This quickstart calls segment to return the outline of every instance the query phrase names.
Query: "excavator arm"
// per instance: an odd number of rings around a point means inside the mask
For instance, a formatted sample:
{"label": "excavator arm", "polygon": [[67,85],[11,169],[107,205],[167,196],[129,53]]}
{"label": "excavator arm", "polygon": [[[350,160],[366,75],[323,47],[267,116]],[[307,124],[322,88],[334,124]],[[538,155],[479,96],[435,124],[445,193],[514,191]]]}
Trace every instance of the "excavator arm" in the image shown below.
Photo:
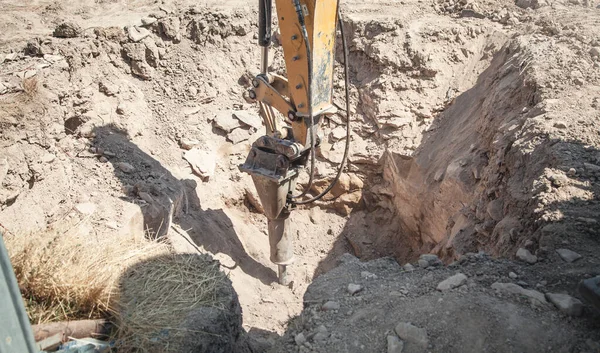
{"label": "excavator arm", "polygon": [[[295,204],[305,204],[323,196],[318,196],[310,200],[297,201],[306,195],[311,186],[314,174],[315,150],[319,143],[319,130],[323,117],[336,113],[337,109],[332,102],[336,30],[339,0],[275,0],[277,17],[286,67],[287,78],[269,73],[269,46],[271,42],[272,0],[259,0],[259,44],[262,48],[261,73],[253,79],[249,97],[259,103],[266,128],[266,134],[255,141],[241,170],[251,175],[267,217],[271,261],[279,266],[279,283],[288,284],[287,267],[295,260],[289,224],[290,211]],[[306,165],[309,160],[311,165],[308,185],[300,195],[293,195],[298,174]],[[277,127],[276,111],[283,115],[290,125]],[[341,163],[338,178],[343,167]]]}

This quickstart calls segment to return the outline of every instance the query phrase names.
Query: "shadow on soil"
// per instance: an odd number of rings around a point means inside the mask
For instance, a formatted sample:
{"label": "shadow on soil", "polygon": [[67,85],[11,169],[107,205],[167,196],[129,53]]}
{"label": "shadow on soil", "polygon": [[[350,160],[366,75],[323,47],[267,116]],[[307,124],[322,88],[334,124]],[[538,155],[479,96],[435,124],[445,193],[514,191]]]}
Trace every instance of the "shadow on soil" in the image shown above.
{"label": "shadow on soil", "polygon": [[101,150],[105,155],[107,150],[115,155],[107,160],[114,165],[115,174],[122,184],[123,194],[121,198],[140,207],[143,219],[139,221],[142,225],[147,237],[158,238],[166,235],[173,227],[171,220],[190,236],[188,237],[177,229],[173,229],[194,246],[201,247],[212,253],[222,253],[231,257],[244,272],[268,285],[277,281],[277,274],[271,269],[259,263],[247,254],[234,229],[231,221],[222,209],[203,209],[196,193],[196,181],[190,179],[180,180],[175,177],[155,159],[131,142],[126,133],[114,126],[108,125],[95,129],[94,147]]}

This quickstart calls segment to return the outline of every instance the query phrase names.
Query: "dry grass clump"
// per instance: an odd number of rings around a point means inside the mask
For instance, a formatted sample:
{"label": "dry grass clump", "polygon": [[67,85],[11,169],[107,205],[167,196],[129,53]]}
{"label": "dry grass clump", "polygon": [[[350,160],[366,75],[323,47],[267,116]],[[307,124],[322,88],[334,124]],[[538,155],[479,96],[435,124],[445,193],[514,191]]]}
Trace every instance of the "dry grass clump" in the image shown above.
{"label": "dry grass clump", "polygon": [[226,302],[222,289],[227,280],[225,274],[220,271],[218,263],[205,256],[194,254],[168,254],[149,259],[130,268],[121,278],[119,305],[114,314],[119,328],[120,352],[179,352],[182,341],[188,336],[198,332],[185,328],[184,322],[188,314],[201,307],[218,307],[220,303]]}
{"label": "dry grass clump", "polygon": [[120,276],[126,269],[148,257],[168,253],[170,248],[165,244],[139,239],[99,236],[82,233],[79,226],[64,226],[29,235],[5,235],[5,240],[13,267],[23,296],[31,323],[36,324],[57,321],[105,317],[109,311]]}

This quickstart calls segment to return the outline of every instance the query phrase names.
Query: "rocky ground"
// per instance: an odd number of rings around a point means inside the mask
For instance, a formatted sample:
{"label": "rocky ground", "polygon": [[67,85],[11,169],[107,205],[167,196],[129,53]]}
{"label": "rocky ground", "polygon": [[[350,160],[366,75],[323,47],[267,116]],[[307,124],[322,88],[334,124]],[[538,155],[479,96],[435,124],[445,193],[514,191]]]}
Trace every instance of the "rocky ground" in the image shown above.
{"label": "rocky ground", "polygon": [[[598,328],[599,313],[566,293],[575,294],[570,281],[548,274],[548,268],[540,264],[531,266],[525,263],[494,259],[484,253],[470,253],[445,268],[435,255],[422,255],[418,262],[400,267],[392,257],[363,262],[346,253],[340,260],[340,265],[314,281],[309,287],[304,297],[305,308],[302,314],[291,321],[288,330],[272,352],[451,352],[597,352],[600,348]],[[581,268],[558,260],[551,265],[560,267]]]}
{"label": "rocky ground", "polygon": [[[256,45],[256,5],[238,1],[97,1],[20,3],[0,0],[0,224],[5,233],[26,234],[74,217],[86,217],[85,232],[98,237],[167,236],[178,252],[200,251],[212,254],[230,276],[244,312],[244,328],[264,346],[281,344],[293,351],[299,338],[301,350],[342,351],[378,351],[406,340],[406,351],[418,350],[394,326],[407,321],[428,333],[429,351],[459,351],[463,345],[472,351],[544,351],[548,341],[571,352],[593,351],[598,338],[591,333],[599,319],[585,304],[582,316],[564,321],[551,304],[535,305],[496,293],[533,289],[543,294],[565,292],[575,297],[577,281],[598,274],[600,135],[598,128],[600,63],[599,9],[593,1],[459,1],[451,0],[387,2],[344,1],[342,6],[350,44],[352,135],[349,167],[330,197],[312,207],[295,210],[292,220],[297,249],[291,288],[276,285],[275,266],[269,263],[265,221],[250,178],[236,169],[263,128],[255,106],[243,100],[252,76],[258,72],[259,51]],[[335,116],[325,122],[315,193],[322,189],[334,174],[344,148],[343,119]],[[341,255],[348,252],[365,261],[391,255],[400,264],[418,261],[420,254],[435,253],[445,263],[466,262],[454,268],[403,272],[387,259],[361,265],[352,260],[321,277],[317,276],[335,267]],[[466,285],[440,293],[436,283],[457,272],[467,275]],[[281,51],[276,42],[271,70],[285,75]],[[343,107],[341,71],[336,70],[335,102]],[[582,257],[570,264],[561,259],[558,249],[572,250]],[[481,251],[495,257],[524,259],[534,265],[465,254]],[[323,300],[337,301],[342,309],[320,313]],[[364,286],[354,297],[345,292],[350,282]],[[482,323],[477,335],[460,334]],[[500,311],[508,300],[513,316]],[[499,321],[482,325],[489,315]],[[378,317],[355,316],[363,311]],[[361,278],[363,270],[377,275]],[[494,285],[513,282],[521,287]],[[540,302],[551,300],[534,293]],[[318,290],[326,281],[331,288]],[[513,344],[499,348],[509,338]]]}

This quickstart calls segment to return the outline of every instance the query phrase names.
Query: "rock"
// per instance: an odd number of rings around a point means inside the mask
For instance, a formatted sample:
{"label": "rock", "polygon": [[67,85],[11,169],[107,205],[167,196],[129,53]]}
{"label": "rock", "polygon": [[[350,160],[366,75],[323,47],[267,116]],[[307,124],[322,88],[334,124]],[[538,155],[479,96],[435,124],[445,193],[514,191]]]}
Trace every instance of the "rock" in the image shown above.
{"label": "rock", "polygon": [[189,138],[181,138],[180,141],[180,147],[186,150],[190,150],[195,147],[199,145],[200,143],[198,140]]}
{"label": "rock", "polygon": [[581,316],[583,310],[583,306],[582,302],[577,299],[565,294],[553,293],[546,293],[546,299],[556,306],[561,312],[567,315],[572,316]]}
{"label": "rock", "polygon": [[75,206],[75,209],[80,213],[84,215],[90,215],[94,213],[96,209],[96,205],[92,203],[88,202],[84,203],[80,203]]}
{"label": "rock", "polygon": [[436,254],[422,254],[419,259],[419,264],[422,268],[421,264],[421,260],[427,261],[428,265],[427,267],[430,266],[441,266],[444,264],[443,263]]}
{"label": "rock", "polygon": [[408,263],[404,265],[403,268],[405,271],[410,272],[414,271],[415,269],[413,265],[409,263]]}
{"label": "rock", "polygon": [[300,332],[302,333],[297,334],[294,338],[295,343],[299,346],[300,346],[304,345],[307,341],[305,336],[304,333]]}
{"label": "rock", "polygon": [[198,93],[198,89],[194,86],[190,86],[188,89],[188,93],[192,96],[196,96]]}
{"label": "rock", "polygon": [[227,139],[233,143],[234,145],[240,143],[240,142],[248,140],[250,136],[247,130],[246,130],[239,128],[232,131],[227,135]]}
{"label": "rock", "polygon": [[233,117],[237,119],[244,124],[253,128],[257,130],[263,127],[263,120],[261,117],[254,113],[246,111],[233,111]]}
{"label": "rock", "polygon": [[584,165],[585,169],[591,172],[595,172],[594,173],[600,172],[600,166],[594,164],[588,163],[584,163]]}
{"label": "rock", "polygon": [[461,286],[467,280],[467,276],[461,273],[457,273],[459,274],[454,275],[439,283],[437,287],[437,290],[442,291],[444,291],[452,289]]}
{"label": "rock", "polygon": [[153,69],[149,64],[144,61],[139,61],[133,60],[132,59],[131,64],[132,73],[140,78],[144,80],[151,80],[153,75],[154,70]]}
{"label": "rock", "polygon": [[120,91],[120,87],[116,84],[108,80],[104,79],[99,82],[99,87],[98,85],[99,92],[100,92],[108,96],[116,96]]}
{"label": "rock", "polygon": [[18,58],[18,53],[13,52],[5,55],[3,61],[16,61]]}
{"label": "rock", "polygon": [[[348,174],[342,173],[333,188],[332,187],[331,193],[334,197],[338,197],[350,191],[351,187],[350,177]],[[325,189],[325,187],[323,187],[321,191]],[[327,187],[329,184],[329,182],[327,182]]]}
{"label": "rock", "polygon": [[512,272],[510,272],[508,276],[512,279],[517,279],[518,277],[518,275],[516,273]]}
{"label": "rock", "polygon": [[396,334],[403,340],[409,343],[415,344],[424,349],[428,347],[429,343],[427,333],[425,329],[417,327],[409,323],[402,322],[396,325],[395,330]]}
{"label": "rock", "polygon": [[557,249],[556,251],[563,260],[569,263],[575,262],[576,261],[583,257],[579,254],[571,250],[567,249]]}
{"label": "rock", "polygon": [[131,164],[124,162],[118,162],[116,165],[119,169],[125,173],[132,173],[136,170],[135,169]]}
{"label": "rock", "polygon": [[328,330],[327,329],[324,325],[320,325],[317,329],[317,333],[313,336],[313,341],[316,342],[322,342],[326,341],[329,336]]}
{"label": "rock", "polygon": [[553,124],[553,126],[556,128],[561,129],[565,129],[567,128],[567,124],[563,121],[558,121]]}
{"label": "rock", "polygon": [[176,43],[181,41],[182,35],[181,37],[180,27],[181,23],[179,18],[175,17],[171,17],[163,19],[159,22],[159,27],[160,31],[166,38],[171,40]]}
{"label": "rock", "polygon": [[387,353],[402,353],[404,346],[404,342],[394,335],[388,335],[387,338]]}
{"label": "rock", "polygon": [[357,207],[360,203],[362,198],[362,191],[357,191],[353,192],[344,194],[337,198],[333,204],[334,209],[344,215],[349,215],[353,208]]}
{"label": "rock", "polygon": [[340,126],[335,128],[331,131],[330,136],[331,140],[335,142],[346,138],[346,129],[343,127]]}
{"label": "rock", "polygon": [[321,310],[325,311],[338,310],[340,309],[340,305],[338,302],[334,301],[327,301],[326,303],[322,305]]}
{"label": "rock", "polygon": [[352,283],[348,285],[347,290],[350,295],[353,295],[363,290],[363,286],[356,284],[352,284]]}
{"label": "rock", "polygon": [[149,26],[157,22],[157,19],[153,17],[145,17],[141,19],[141,22],[143,26]]}
{"label": "rock", "polygon": [[354,191],[355,190],[359,190],[363,189],[364,185],[364,183],[361,178],[357,175],[353,173],[351,174],[350,175],[350,190]]}
{"label": "rock", "polygon": [[589,54],[593,57],[600,57],[600,47],[592,47],[589,52]]}
{"label": "rock", "polygon": [[361,274],[361,278],[366,279],[374,279],[378,278],[378,276],[370,272],[366,271],[362,271]]}
{"label": "rock", "polygon": [[516,257],[520,260],[526,262],[530,264],[533,264],[537,262],[537,257],[529,252],[529,250],[523,248],[519,248],[516,254]]}
{"label": "rock", "polygon": [[547,303],[544,294],[538,291],[525,289],[518,285],[513,283],[501,283],[497,282],[492,284],[491,288],[496,290],[519,295],[525,296],[540,303]]}
{"label": "rock", "polygon": [[50,153],[46,153],[41,157],[41,161],[45,163],[52,163],[56,158],[56,156],[54,154]]}
{"label": "rock", "polygon": [[138,28],[134,26],[130,26],[127,28],[128,38],[134,42],[139,42],[145,38],[151,35],[150,31],[144,28]]}
{"label": "rock", "polygon": [[213,176],[216,168],[216,155],[213,151],[202,150],[198,148],[194,148],[184,153],[183,157],[190,165],[194,173],[206,180]]}
{"label": "rock", "polygon": [[257,212],[262,213],[260,214],[264,213],[264,209],[262,205],[259,197],[256,191],[253,187],[246,187],[245,190],[245,195],[250,205],[255,208]]}
{"label": "rock", "polygon": [[75,23],[71,22],[63,22],[56,27],[53,33],[54,38],[55,37],[62,38],[73,38],[78,37],[81,32],[81,27]]}
{"label": "rock", "polygon": [[133,74],[145,80],[151,80],[154,70],[148,63],[146,60],[147,58],[147,46],[143,43],[123,43],[123,49],[126,55],[130,60],[131,69]]}
{"label": "rock", "polygon": [[504,217],[503,205],[503,201],[501,199],[497,199],[490,202],[487,207],[487,214],[494,220],[498,222],[502,220]]}
{"label": "rock", "polygon": [[233,112],[229,110],[227,111],[221,111],[217,113],[215,118],[213,122],[216,127],[228,133],[237,128],[241,126],[240,120],[233,118]]}
{"label": "rock", "polygon": [[419,267],[424,268],[426,268],[430,266],[428,261],[421,259],[419,259],[418,262]]}

